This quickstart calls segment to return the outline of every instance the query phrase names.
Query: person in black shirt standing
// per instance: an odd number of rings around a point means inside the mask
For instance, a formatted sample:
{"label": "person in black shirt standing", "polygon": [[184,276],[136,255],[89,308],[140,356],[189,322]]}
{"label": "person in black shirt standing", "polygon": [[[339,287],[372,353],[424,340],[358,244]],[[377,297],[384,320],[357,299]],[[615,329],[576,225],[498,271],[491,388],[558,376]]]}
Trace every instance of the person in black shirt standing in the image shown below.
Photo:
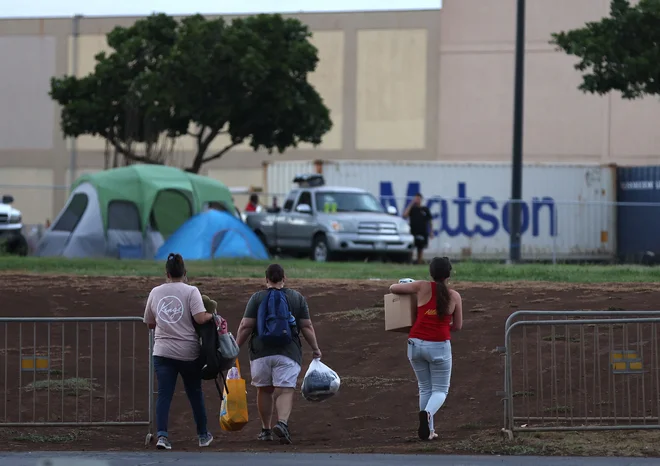
{"label": "person in black shirt standing", "polygon": [[432,219],[431,213],[428,207],[422,205],[422,201],[423,197],[421,193],[418,193],[404,211],[403,218],[408,218],[410,223],[411,233],[414,237],[415,241],[415,246],[417,250],[417,260],[418,264],[423,264],[423,251],[428,245],[428,241],[433,238]]}

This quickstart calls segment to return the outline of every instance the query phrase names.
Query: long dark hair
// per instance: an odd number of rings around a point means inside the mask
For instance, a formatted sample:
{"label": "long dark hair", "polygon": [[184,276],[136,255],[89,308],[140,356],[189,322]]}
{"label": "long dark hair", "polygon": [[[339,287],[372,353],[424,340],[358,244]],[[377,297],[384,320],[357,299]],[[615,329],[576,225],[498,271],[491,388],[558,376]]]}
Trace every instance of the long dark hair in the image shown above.
{"label": "long dark hair", "polygon": [[449,312],[450,297],[450,293],[445,281],[450,277],[452,268],[449,258],[445,257],[436,257],[431,260],[429,271],[432,278],[436,284],[436,309],[437,315],[441,318],[445,316]]}
{"label": "long dark hair", "polygon": [[166,266],[166,271],[170,278],[175,280],[179,280],[185,276],[186,272],[184,261],[181,255],[176,253],[170,253],[167,259]]}

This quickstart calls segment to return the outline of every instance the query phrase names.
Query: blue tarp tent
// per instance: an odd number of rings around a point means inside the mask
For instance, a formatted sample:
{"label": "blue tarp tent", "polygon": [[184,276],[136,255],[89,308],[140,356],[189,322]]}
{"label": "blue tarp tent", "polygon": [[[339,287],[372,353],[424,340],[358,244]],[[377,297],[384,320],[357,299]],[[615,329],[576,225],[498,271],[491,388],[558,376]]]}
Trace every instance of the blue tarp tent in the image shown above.
{"label": "blue tarp tent", "polygon": [[228,213],[215,210],[210,210],[192,217],[173,233],[159,249],[155,256],[155,260],[165,260],[170,253],[180,253],[185,260],[202,260],[226,258],[248,258],[258,260],[269,260],[268,252],[260,240],[250,228],[240,220]]}

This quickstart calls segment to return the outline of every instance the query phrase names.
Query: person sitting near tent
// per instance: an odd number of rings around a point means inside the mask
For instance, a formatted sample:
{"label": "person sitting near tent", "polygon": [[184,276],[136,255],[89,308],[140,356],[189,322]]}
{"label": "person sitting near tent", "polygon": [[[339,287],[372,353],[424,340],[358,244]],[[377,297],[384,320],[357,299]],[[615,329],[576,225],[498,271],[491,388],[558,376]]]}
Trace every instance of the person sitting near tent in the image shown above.
{"label": "person sitting near tent", "polygon": [[[321,358],[321,352],[318,346],[307,303],[304,297],[298,292],[285,287],[285,276],[283,268],[278,264],[271,264],[267,269],[265,275],[267,289],[254,293],[247,304],[244,316],[237,332],[236,341],[240,348],[249,338],[250,344],[250,362],[252,385],[257,386],[257,405],[263,428],[257,440],[271,441],[273,432],[280,438],[280,443],[291,444],[291,437],[288,426],[288,420],[292,409],[294,392],[302,362],[302,347],[299,334],[301,333],[312,348],[314,358]],[[288,325],[282,326],[268,324],[277,320],[270,318],[281,311],[286,312],[289,318]],[[272,427],[274,408],[277,414],[278,422]]]}
{"label": "person sitting near tent", "polygon": [[246,212],[259,212],[261,211],[261,207],[259,204],[259,199],[258,194],[254,193],[250,195],[249,201],[244,210]]}
{"label": "person sitting near tent", "polygon": [[158,395],[156,404],[157,442],[157,449],[171,450],[172,446],[168,438],[168,422],[169,412],[178,376],[181,375],[186,393],[191,405],[198,435],[199,447],[208,447],[214,439],[207,429],[207,418],[202,389],[199,337],[196,332],[193,321],[202,326],[213,318],[213,314],[207,313],[198,287],[187,285],[185,265],[181,254],[169,253],[166,264],[166,274],[169,282],[152,289],[148,297],[143,320],[152,329],[156,328],[153,352],[154,365],[158,384]]}

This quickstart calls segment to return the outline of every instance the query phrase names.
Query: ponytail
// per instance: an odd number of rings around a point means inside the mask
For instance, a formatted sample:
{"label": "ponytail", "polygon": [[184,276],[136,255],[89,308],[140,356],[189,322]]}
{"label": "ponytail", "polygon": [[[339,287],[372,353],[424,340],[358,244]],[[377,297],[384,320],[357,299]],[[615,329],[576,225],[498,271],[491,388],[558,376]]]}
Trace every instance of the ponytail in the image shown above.
{"label": "ponytail", "polygon": [[449,289],[446,284],[446,280],[450,277],[452,268],[449,258],[445,257],[436,257],[431,261],[430,268],[430,274],[436,284],[436,312],[439,317],[442,318],[448,314],[451,297]]}
{"label": "ponytail", "polygon": [[436,311],[438,316],[442,318],[446,315],[449,309],[450,299],[450,293],[445,281],[436,281]]}
{"label": "ponytail", "polygon": [[170,253],[167,259],[166,266],[166,271],[169,276],[173,279],[180,279],[185,276],[186,272],[184,261],[181,255],[177,253]]}

